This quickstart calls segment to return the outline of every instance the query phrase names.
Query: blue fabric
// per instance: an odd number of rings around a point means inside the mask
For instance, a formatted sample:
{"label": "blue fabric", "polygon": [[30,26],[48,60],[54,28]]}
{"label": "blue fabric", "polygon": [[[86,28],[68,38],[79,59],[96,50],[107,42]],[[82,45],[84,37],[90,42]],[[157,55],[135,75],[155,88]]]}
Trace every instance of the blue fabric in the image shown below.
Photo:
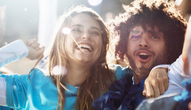
{"label": "blue fabric", "polygon": [[[0,110],[12,110],[10,108],[2,106],[0,106]],[[2,74],[0,70],[0,76]]]}
{"label": "blue fabric", "polygon": [[113,69],[114,73],[117,77],[117,80],[119,80],[125,77],[125,75],[131,73],[129,74],[133,74],[133,71],[129,68],[131,67],[126,66],[128,67],[124,68],[119,65],[113,65]]}
{"label": "blue fabric", "polygon": [[[45,76],[41,70],[35,68],[31,73],[30,76],[31,82],[28,78],[28,75],[1,75],[0,77],[4,77],[6,78],[7,86],[7,95],[6,93],[7,100],[7,104],[8,106],[14,108],[12,109],[35,110],[55,110],[57,106],[58,100],[58,94],[57,89],[53,82],[52,83],[52,78],[48,76]],[[75,106],[75,102],[77,93],[77,88],[74,87],[68,84],[67,85],[67,86],[70,91],[71,92],[67,91],[65,93],[66,97],[66,101],[64,109],[76,110],[73,107]]]}
{"label": "blue fabric", "polygon": [[0,106],[0,110],[12,110],[10,108],[2,106]]}
{"label": "blue fabric", "polygon": [[181,95],[178,95],[174,97],[174,100],[179,102],[178,107],[177,105],[176,110],[184,110],[188,109],[188,103],[191,102],[191,78],[190,78],[183,80],[181,83],[186,87],[186,91],[181,93]]}
{"label": "blue fabric", "polygon": [[[7,102],[7,106],[13,108],[13,109],[28,110],[55,110],[57,106],[58,100],[58,92],[56,87],[53,82],[51,77],[49,76],[45,76],[43,72],[39,69],[35,68],[30,74],[29,76],[27,75],[16,75],[18,74],[10,75],[5,75],[1,74],[0,77],[2,77],[6,78],[6,92]],[[78,88],[72,86],[68,84],[66,84],[69,91],[66,90],[65,95],[65,104],[64,109],[67,110],[75,110],[76,99]],[[116,73],[117,79],[123,78],[127,72],[123,71],[126,70],[120,67],[121,66],[116,66]],[[29,79],[30,76],[30,81]]]}
{"label": "blue fabric", "polygon": [[55,110],[57,106],[58,98],[58,94],[56,86],[52,83],[52,81],[51,77],[47,76],[45,76],[41,70],[35,68],[31,73],[30,75],[30,79],[29,81],[28,75],[16,75],[18,74],[12,75],[1,75],[1,77],[5,77],[6,79],[6,90],[7,104],[8,106],[14,108],[12,109],[37,110],[42,109],[51,110]]}
{"label": "blue fabric", "polygon": [[[133,77],[133,73],[131,69],[127,68],[123,70],[124,72],[125,70],[127,74],[121,79],[116,81],[112,84],[110,85],[109,90],[108,92],[103,95],[103,97],[100,97],[93,101],[95,102],[91,103],[95,110],[130,110],[134,110],[146,97],[142,95],[142,93],[144,86],[144,80],[142,80],[139,84],[135,84],[134,86],[134,83],[132,79]],[[120,70],[118,69],[119,72],[123,72]]]}

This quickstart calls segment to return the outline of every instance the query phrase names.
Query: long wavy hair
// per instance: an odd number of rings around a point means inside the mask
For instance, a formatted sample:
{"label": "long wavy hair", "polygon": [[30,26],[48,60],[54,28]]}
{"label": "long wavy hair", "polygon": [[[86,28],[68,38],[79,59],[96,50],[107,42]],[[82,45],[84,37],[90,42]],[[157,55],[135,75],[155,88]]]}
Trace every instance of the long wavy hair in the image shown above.
{"label": "long wavy hair", "polygon": [[109,23],[109,28],[112,32],[113,29],[112,36],[116,42],[115,56],[119,56],[118,57],[123,60],[126,56],[127,48],[127,40],[131,29],[136,26],[141,25],[144,29],[146,25],[148,25],[152,27],[157,26],[160,32],[163,32],[165,41],[165,44],[167,48],[167,64],[170,64],[174,62],[179,56],[182,52],[183,45],[185,32],[187,25],[187,24],[186,20],[182,17],[180,12],[176,10],[174,3],[166,2],[163,1],[165,0],[136,0],[127,6],[124,6],[125,13],[121,14],[115,18],[116,19]]}
{"label": "long wavy hair", "polygon": [[67,67],[66,65],[68,65],[67,60],[65,48],[65,44],[66,36],[68,35],[63,34],[62,29],[69,26],[71,22],[71,18],[79,14],[87,14],[93,17],[99,24],[101,28],[102,32],[102,40],[103,45],[100,57],[98,59],[95,64],[91,67],[90,74],[87,78],[80,86],[78,90],[75,109],[80,110],[92,110],[93,108],[91,105],[94,99],[100,96],[105,92],[108,90],[109,84],[113,83],[116,78],[116,76],[110,71],[106,62],[106,54],[108,49],[109,37],[109,32],[106,26],[100,16],[93,10],[84,6],[77,6],[65,14],[64,14],[60,17],[59,24],[56,31],[55,30],[54,41],[52,44],[52,47],[49,54],[49,72],[50,76],[54,79],[54,82],[57,87],[59,95],[59,98],[57,108],[63,109],[64,108],[65,96],[65,91],[67,90],[67,86],[64,82],[64,75],[53,75],[51,71],[55,66],[60,65]]}

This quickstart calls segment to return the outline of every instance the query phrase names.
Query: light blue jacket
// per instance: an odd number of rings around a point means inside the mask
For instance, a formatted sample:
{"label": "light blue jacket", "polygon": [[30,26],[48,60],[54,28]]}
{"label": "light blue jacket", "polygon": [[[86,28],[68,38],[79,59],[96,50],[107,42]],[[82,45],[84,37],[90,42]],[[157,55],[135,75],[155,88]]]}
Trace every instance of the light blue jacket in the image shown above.
{"label": "light blue jacket", "polygon": [[[12,75],[6,75],[0,74],[0,77],[4,77],[6,80],[6,88],[7,106],[13,108],[13,109],[26,110],[55,110],[57,106],[58,100],[58,93],[57,89],[50,76],[46,76],[44,71],[36,68],[29,74],[31,75],[20,75],[16,74]],[[71,85],[67,84],[67,88],[71,91],[65,91],[65,104],[64,109],[67,110],[75,110],[76,98],[78,90],[79,89]],[[117,77],[117,79],[121,79],[126,73],[126,69],[121,68],[121,66],[114,66],[115,68],[115,73]],[[28,52],[24,52],[25,54],[16,55],[17,57],[6,57],[9,59],[5,61],[7,62],[0,62],[1,63],[0,65],[3,65],[22,57],[26,57],[27,53]],[[1,50],[0,48],[0,52],[1,54]],[[15,55],[11,55],[11,56],[15,56]]]}
{"label": "light blue jacket", "polygon": [[[7,105],[12,108],[16,109],[21,108],[25,110],[55,110],[57,106],[58,100],[58,92],[56,87],[53,82],[51,77],[49,76],[45,76],[43,72],[39,69],[35,68],[30,74],[29,76],[27,75],[16,75],[18,74],[10,75],[5,75],[1,74],[0,77],[4,77],[6,80],[6,89]],[[74,109],[76,103],[76,99],[78,88],[75,87],[71,85],[67,84],[67,86],[70,91],[65,90],[65,104],[64,109],[67,110],[75,110],[75,107]],[[126,73],[126,71],[119,66],[118,66],[116,71],[117,79],[121,79]],[[30,81],[29,79],[30,76]]]}

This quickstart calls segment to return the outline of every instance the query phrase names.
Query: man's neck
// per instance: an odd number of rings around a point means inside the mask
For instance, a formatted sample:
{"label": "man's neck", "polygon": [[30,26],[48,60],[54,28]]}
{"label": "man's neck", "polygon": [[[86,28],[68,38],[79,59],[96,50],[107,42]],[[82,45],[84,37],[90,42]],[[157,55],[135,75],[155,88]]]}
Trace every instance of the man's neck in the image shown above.
{"label": "man's neck", "polygon": [[134,79],[134,84],[138,84],[141,80],[137,75],[138,74],[133,73]]}

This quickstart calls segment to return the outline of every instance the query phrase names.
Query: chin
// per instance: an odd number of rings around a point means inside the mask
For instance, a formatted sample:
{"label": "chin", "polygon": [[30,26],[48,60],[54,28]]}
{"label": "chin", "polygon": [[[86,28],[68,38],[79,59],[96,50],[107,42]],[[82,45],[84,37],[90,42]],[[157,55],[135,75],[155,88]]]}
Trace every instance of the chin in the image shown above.
{"label": "chin", "polygon": [[140,68],[138,68],[136,72],[140,74],[139,75],[141,79],[145,79],[149,74],[150,73],[150,69],[142,67]]}
{"label": "chin", "polygon": [[92,64],[92,60],[86,59],[78,59],[78,62],[85,64]]}

